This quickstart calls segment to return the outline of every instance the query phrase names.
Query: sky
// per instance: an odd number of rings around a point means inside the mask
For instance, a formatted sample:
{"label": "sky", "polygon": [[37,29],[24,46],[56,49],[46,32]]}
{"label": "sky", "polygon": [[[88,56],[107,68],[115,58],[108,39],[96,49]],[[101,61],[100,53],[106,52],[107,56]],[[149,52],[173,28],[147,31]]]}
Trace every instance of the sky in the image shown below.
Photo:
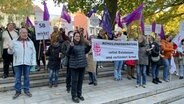
{"label": "sky", "polygon": [[[50,15],[60,15],[61,14],[62,6],[62,4],[59,8],[59,6],[55,6],[55,5],[53,1],[54,0],[48,0],[46,1],[49,12]],[[32,0],[35,5],[38,5],[43,11],[44,6],[43,8],[43,4],[41,4],[42,0]]]}

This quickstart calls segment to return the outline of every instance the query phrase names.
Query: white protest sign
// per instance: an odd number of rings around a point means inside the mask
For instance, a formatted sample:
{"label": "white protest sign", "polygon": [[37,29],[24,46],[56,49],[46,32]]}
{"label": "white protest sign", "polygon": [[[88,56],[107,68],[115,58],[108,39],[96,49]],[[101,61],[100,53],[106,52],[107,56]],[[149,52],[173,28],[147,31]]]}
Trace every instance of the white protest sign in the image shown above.
{"label": "white protest sign", "polygon": [[156,24],[155,31],[155,33],[160,34],[161,32],[161,24]]}
{"label": "white protest sign", "polygon": [[98,26],[99,24],[99,18],[97,16],[93,15],[90,17],[90,24],[93,26]]}
{"label": "white protest sign", "polygon": [[184,35],[184,21],[180,22],[180,28],[179,33]]}
{"label": "white protest sign", "polygon": [[152,32],[152,25],[145,25],[144,29],[145,35],[150,35]]}
{"label": "white protest sign", "polygon": [[173,42],[178,46],[180,45],[182,39],[184,39],[184,35],[183,35],[180,33],[178,33],[172,41]]}
{"label": "white protest sign", "polygon": [[138,60],[138,42],[136,41],[121,41],[105,40],[97,39],[93,39],[92,42],[92,47],[93,57],[95,61],[110,61],[127,60]]}
{"label": "white protest sign", "polygon": [[35,24],[36,36],[36,40],[50,39],[49,38],[50,34],[50,26],[49,21],[36,21]]}
{"label": "white protest sign", "polygon": [[65,21],[63,21],[64,23],[63,22],[62,28],[66,29],[65,30],[66,36],[68,33],[69,32],[74,30],[73,27],[73,22],[69,23]]}

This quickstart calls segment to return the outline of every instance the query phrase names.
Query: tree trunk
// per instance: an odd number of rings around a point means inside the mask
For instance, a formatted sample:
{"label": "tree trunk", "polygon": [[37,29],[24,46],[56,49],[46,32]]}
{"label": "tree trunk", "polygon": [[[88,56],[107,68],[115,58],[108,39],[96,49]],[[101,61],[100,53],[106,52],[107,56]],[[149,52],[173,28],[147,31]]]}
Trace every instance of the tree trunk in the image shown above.
{"label": "tree trunk", "polygon": [[110,22],[113,30],[114,30],[115,26],[115,18],[117,10],[117,4],[118,0],[104,0],[106,4],[111,18]]}

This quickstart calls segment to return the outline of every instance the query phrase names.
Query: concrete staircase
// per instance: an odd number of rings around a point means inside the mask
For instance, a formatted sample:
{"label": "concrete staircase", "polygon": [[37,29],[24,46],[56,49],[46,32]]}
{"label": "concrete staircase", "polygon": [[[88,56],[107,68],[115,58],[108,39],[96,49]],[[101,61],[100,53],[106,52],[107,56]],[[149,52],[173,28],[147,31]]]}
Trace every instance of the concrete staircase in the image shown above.
{"label": "concrete staircase", "polygon": [[[30,86],[32,87],[36,87],[47,86],[48,84],[48,75],[47,71],[46,71],[42,69],[40,70],[42,71],[36,72],[38,71],[34,72],[31,72],[30,75]],[[0,92],[2,92],[12,90],[14,89],[14,79],[12,71],[10,71],[10,77],[6,78],[7,79],[2,79],[3,74],[2,69],[1,67],[0,72]],[[98,69],[98,78],[105,77],[113,76],[113,70],[112,63],[107,63],[103,65],[105,67],[102,69]],[[66,68],[62,68],[64,69],[60,69],[59,76],[59,84],[65,83]],[[84,80],[88,80],[88,75],[86,72]]]}
{"label": "concrete staircase", "polygon": [[131,90],[123,90],[122,93],[114,96],[108,101],[103,104],[169,104],[167,103],[174,104],[184,104],[184,78],[183,80],[179,80],[177,76],[173,76],[173,79],[169,82],[164,82],[161,84],[156,85],[152,83],[150,83],[151,81],[151,79],[147,79],[150,81],[147,84],[146,88],[138,87],[139,88],[134,88]]}
{"label": "concrete staircase", "polygon": [[[172,75],[172,80],[169,82],[164,82],[161,84],[156,85],[151,82],[152,78],[151,77],[147,77],[147,83],[146,88],[138,87],[140,88],[135,88],[136,82],[136,80],[128,80],[126,77],[125,73],[123,73],[123,80],[121,81],[114,81],[112,75],[113,77],[113,70],[112,63],[107,63],[109,64],[104,64],[104,68],[103,69],[99,69],[98,78],[98,86],[94,87],[92,87],[87,84],[88,74],[85,75],[84,87],[84,91],[83,92],[86,100],[80,104],[184,104],[184,79],[179,81],[178,76]],[[39,72],[35,72],[30,74],[31,82],[31,87],[35,88],[31,88],[31,92],[33,92],[34,96],[33,99],[26,98],[23,97],[19,100],[24,99],[25,103],[22,104],[31,104],[35,102],[42,102],[40,101],[48,102],[46,101],[51,102],[61,101],[65,102],[62,104],[72,104],[70,96],[66,93],[65,82],[65,75],[66,69],[64,69],[60,71],[59,78],[59,82],[60,84],[58,88],[54,89],[50,89],[47,87],[48,81],[48,74],[46,71],[42,70]],[[14,82],[14,78],[12,77],[8,77],[10,78],[4,79],[0,78],[0,91],[2,94],[7,96],[7,101],[5,98],[3,102],[8,101],[14,92],[13,89]],[[39,95],[35,94],[34,93],[38,93],[36,92],[43,93],[43,95]],[[54,96],[52,91],[56,92],[58,93]],[[37,97],[39,97],[42,96],[43,99],[37,99]],[[2,71],[0,71],[0,77],[2,77]],[[13,100],[12,103],[7,103],[10,104],[14,104]],[[46,94],[45,95],[46,92],[50,92]],[[48,96],[46,97],[43,96]],[[57,103],[60,104],[62,103]]]}

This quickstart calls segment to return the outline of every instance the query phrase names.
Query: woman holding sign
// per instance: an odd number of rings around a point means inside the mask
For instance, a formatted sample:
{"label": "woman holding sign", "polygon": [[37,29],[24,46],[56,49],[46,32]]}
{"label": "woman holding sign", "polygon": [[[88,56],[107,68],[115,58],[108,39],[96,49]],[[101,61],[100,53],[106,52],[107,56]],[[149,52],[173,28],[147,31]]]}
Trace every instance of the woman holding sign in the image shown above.
{"label": "woman holding sign", "polygon": [[85,69],[87,65],[86,54],[87,53],[90,51],[91,45],[89,44],[86,46],[82,40],[80,36],[80,33],[78,32],[74,32],[74,34],[72,40],[70,44],[69,52],[68,53],[70,58],[69,59],[69,67],[71,70],[72,82],[72,86],[71,93],[73,102],[78,103],[80,102],[79,99],[83,101],[84,99],[84,97],[82,95],[82,87],[84,75]]}
{"label": "woman holding sign", "polygon": [[[122,76],[121,71],[123,63],[123,61],[121,60],[117,60],[119,61],[114,61],[114,80],[117,81],[122,80]],[[119,41],[121,41],[122,40],[121,35],[122,35],[121,32],[118,32],[115,38],[114,39],[114,40]]]}

